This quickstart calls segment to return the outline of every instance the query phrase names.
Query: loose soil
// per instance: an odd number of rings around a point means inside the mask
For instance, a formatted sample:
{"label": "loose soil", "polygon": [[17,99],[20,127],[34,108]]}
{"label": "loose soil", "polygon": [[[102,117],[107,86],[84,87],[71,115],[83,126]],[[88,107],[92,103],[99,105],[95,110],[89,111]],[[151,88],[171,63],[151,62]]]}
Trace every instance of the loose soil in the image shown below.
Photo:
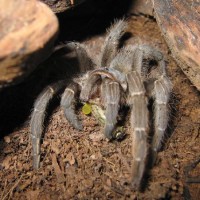
{"label": "loose soil", "polygon": [[[186,177],[184,173],[184,168],[200,156],[199,152],[200,138],[200,111],[199,92],[194,88],[173,59],[169,50],[160,32],[154,19],[142,16],[133,16],[129,18],[129,30],[133,37],[127,39],[126,43],[129,44],[137,43],[142,44],[144,43],[149,44],[161,50],[164,54],[167,65],[167,70],[170,78],[173,84],[173,91],[170,105],[171,111],[169,127],[163,145],[162,151],[158,153],[158,157],[155,166],[147,169],[147,175],[144,179],[144,189],[140,192],[135,192],[131,190],[130,183],[131,173],[130,169],[131,159],[131,131],[128,117],[125,118],[125,130],[127,137],[122,141],[117,141],[109,142],[103,137],[102,128],[93,116],[84,116],[79,109],[79,114],[83,122],[84,127],[84,131],[77,131],[66,121],[61,110],[58,105],[60,98],[55,98],[55,103],[52,104],[45,127],[41,148],[41,168],[37,171],[32,170],[32,162],[29,125],[30,115],[34,100],[47,83],[58,77],[58,74],[64,72],[59,68],[50,68],[51,62],[47,62],[22,84],[5,90],[1,92],[0,120],[1,122],[0,128],[2,139],[0,145],[0,199],[107,199],[197,199],[200,195],[200,184],[189,184],[185,182]],[[104,38],[103,34],[90,37],[81,42],[88,46],[88,50],[91,56],[97,58]],[[191,175],[195,176],[199,175],[199,164]],[[69,73],[69,68],[65,67],[65,74]]]}

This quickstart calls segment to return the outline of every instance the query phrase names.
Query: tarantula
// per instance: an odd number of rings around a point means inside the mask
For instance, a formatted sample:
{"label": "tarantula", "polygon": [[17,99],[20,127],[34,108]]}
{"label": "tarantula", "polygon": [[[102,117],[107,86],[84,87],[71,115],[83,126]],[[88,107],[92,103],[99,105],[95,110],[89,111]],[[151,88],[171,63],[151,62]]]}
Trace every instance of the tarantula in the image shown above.
{"label": "tarantula", "polygon": [[[131,110],[130,116],[130,120],[132,132],[132,177],[132,186],[138,190],[144,174],[148,150],[149,114],[148,103],[150,99],[154,99],[154,133],[152,141],[152,150],[156,153],[160,149],[163,137],[168,124],[168,118],[169,112],[168,105],[170,94],[172,87],[171,83],[166,73],[166,66],[162,53],[154,48],[147,45],[137,45],[120,47],[120,40],[126,31],[127,23],[125,20],[119,20],[112,26],[108,32],[103,46],[101,51],[100,64],[100,68],[95,68],[95,63],[88,55],[85,49],[81,44],[73,42],[65,44],[70,48],[75,50],[80,61],[80,66],[81,72],[79,76],[73,78],[70,84],[68,84],[62,96],[60,105],[64,112],[66,118],[74,128],[82,130],[83,126],[76,115],[74,106],[77,97],[83,102],[88,102],[97,92],[100,96],[102,104],[105,108],[105,112],[106,120],[104,130],[105,137],[109,139],[113,139],[113,132],[116,128],[118,112],[120,106],[125,104],[129,106]],[[43,129],[43,124],[45,113],[48,103],[57,91],[65,84],[61,81],[59,84],[55,83],[45,89],[38,98],[35,103],[31,119],[31,134],[33,149],[33,166],[36,170],[39,166],[40,160],[40,142]]]}

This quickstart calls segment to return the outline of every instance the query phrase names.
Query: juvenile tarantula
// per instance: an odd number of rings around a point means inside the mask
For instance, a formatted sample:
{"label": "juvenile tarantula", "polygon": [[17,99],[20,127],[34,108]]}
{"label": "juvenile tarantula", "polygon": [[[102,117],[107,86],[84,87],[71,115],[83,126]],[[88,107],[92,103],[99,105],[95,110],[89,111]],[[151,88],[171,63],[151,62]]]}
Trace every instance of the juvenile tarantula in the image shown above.
{"label": "juvenile tarantula", "polygon": [[[88,102],[100,88],[100,95],[102,103],[105,108],[105,112],[106,120],[104,130],[105,137],[109,139],[113,139],[113,132],[116,127],[118,113],[120,105],[125,104],[129,106],[131,110],[130,119],[132,131],[132,153],[133,157],[132,164],[132,171],[133,175],[132,184],[134,188],[138,189],[144,174],[148,148],[149,119],[148,100],[154,98],[154,135],[152,141],[152,148],[155,153],[160,149],[162,140],[168,123],[168,105],[171,88],[171,83],[166,73],[166,68],[162,53],[154,48],[147,45],[136,45],[119,48],[119,42],[122,36],[126,32],[127,22],[123,20],[119,20],[112,26],[108,32],[103,46],[101,51],[100,64],[100,68],[95,68],[94,61],[88,57],[85,49],[81,44],[72,42],[66,45],[75,50],[81,66],[81,75],[72,79],[71,84],[67,85],[61,99],[61,106],[64,112],[66,119],[77,129],[82,130],[83,126],[75,113],[74,105],[77,97],[83,102]],[[45,89],[38,98],[35,103],[31,119],[31,134],[33,149],[33,166],[36,170],[39,166],[40,158],[40,143],[45,112],[49,101],[60,88],[63,85],[55,83]],[[154,65],[149,63],[153,61]]]}

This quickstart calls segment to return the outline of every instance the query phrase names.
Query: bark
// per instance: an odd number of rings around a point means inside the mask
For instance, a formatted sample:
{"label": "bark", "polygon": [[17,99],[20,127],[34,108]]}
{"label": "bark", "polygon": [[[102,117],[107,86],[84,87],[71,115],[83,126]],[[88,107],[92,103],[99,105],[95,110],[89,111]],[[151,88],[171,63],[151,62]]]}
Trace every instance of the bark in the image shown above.
{"label": "bark", "polygon": [[86,0],[40,0],[49,6],[52,10],[52,11],[56,13],[60,13],[65,11],[76,6],[81,3],[85,1]]}
{"label": "bark", "polygon": [[200,2],[196,0],[152,0],[153,5],[156,19],[166,41],[171,51],[173,56],[183,71],[197,89],[200,90],[200,55],[199,57],[200,49]]}
{"label": "bark", "polygon": [[58,22],[56,17],[50,9],[44,4],[38,1],[34,0],[1,0],[0,5],[0,87],[10,84],[16,83],[21,80],[31,72],[38,64],[44,60],[50,55],[53,48],[54,42],[56,38],[58,30]]}

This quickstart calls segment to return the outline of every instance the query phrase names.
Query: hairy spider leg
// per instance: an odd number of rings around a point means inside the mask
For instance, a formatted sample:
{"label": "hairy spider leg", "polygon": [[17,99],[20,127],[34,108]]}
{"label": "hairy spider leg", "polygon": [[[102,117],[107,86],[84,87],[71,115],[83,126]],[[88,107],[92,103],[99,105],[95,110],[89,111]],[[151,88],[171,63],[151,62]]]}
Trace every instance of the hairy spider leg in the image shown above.
{"label": "hairy spider leg", "polygon": [[[102,48],[101,52],[102,52],[100,64],[102,67],[106,67],[110,66],[111,61],[114,59],[118,52],[118,50],[120,39],[125,32],[125,30],[127,26],[127,22],[123,20],[119,20],[109,29]],[[107,138],[110,139],[112,138],[112,132],[114,128],[117,121],[116,120],[118,112],[118,107],[120,96],[119,84],[117,82],[113,82],[108,84],[106,88],[107,88],[108,93],[106,92],[105,94],[107,98],[106,99],[106,118],[107,118],[104,130],[104,133]],[[88,101],[90,97],[90,93],[94,84],[102,77],[101,75],[108,77],[111,79],[114,79],[111,73],[110,73],[105,70],[101,70],[101,68],[96,72],[92,72],[88,77],[81,91],[80,98],[80,99],[84,101]],[[112,96],[109,95],[111,94]]]}
{"label": "hairy spider leg", "polygon": [[133,161],[132,164],[132,187],[136,189],[140,188],[140,184],[144,174],[146,162],[147,153],[148,149],[147,140],[149,129],[149,125],[148,123],[149,119],[148,115],[149,115],[147,106],[148,102],[147,98],[145,95],[145,89],[140,76],[138,72],[134,71],[132,71],[126,75],[127,79],[128,87],[128,98],[127,102],[130,106],[131,110],[131,127],[133,131],[132,148]]}
{"label": "hairy spider leg", "polygon": [[[77,97],[80,90],[81,89],[79,89],[81,85],[81,79],[76,78],[78,79],[73,79],[72,83],[66,88],[62,96],[60,104],[64,112],[66,118],[76,129],[81,130],[83,129],[82,125],[78,117],[75,113],[75,108],[74,110],[76,95]],[[94,64],[93,62],[88,55],[87,50],[86,52],[86,47],[77,42],[69,42],[64,46],[62,47],[66,47],[71,50],[76,52],[76,57],[78,61],[79,65],[79,73],[85,73],[89,70],[94,69]],[[85,90],[85,95],[87,95],[88,89],[86,92]],[[77,81],[78,83],[75,82]]]}
{"label": "hairy spider leg", "polygon": [[104,134],[106,138],[111,139],[113,138],[113,132],[117,122],[117,118],[118,114],[120,97],[120,88],[119,83],[116,82],[106,78],[103,82],[102,87],[101,97],[103,100],[104,104],[106,108],[105,114],[106,118],[104,130]]}
{"label": "hairy spider leg", "polygon": [[152,97],[154,98],[154,133],[152,143],[152,148],[153,152],[152,156],[152,165],[155,162],[157,153],[160,150],[164,135],[168,125],[169,108],[168,105],[172,88],[172,86],[171,82],[167,76],[166,73],[166,66],[162,53],[159,51],[146,45],[142,45],[140,49],[144,50],[143,51],[143,58],[147,59],[148,60],[153,60],[157,61],[157,66],[156,70],[149,75],[147,73],[149,72],[144,70],[144,76],[152,76],[150,77],[154,79],[153,85],[147,81],[147,84],[153,86],[151,90],[154,90],[150,92]]}
{"label": "hairy spider leg", "polygon": [[61,107],[63,110],[66,118],[76,129],[81,130],[83,129],[83,127],[78,117],[75,113],[75,98],[77,95],[78,91],[78,87],[79,87],[77,83],[71,83],[65,90],[61,98],[61,104],[60,102]]}
{"label": "hairy spider leg", "polygon": [[54,96],[56,94],[66,85],[65,81],[60,81],[58,82],[50,85],[46,88],[45,88],[36,100],[34,104],[34,109],[31,116],[30,124],[31,134],[31,138],[33,154],[33,167],[34,169],[38,169],[39,168],[40,158],[40,151],[41,137],[43,130],[43,125],[45,116],[45,112],[50,101]]}
{"label": "hairy spider leg", "polygon": [[[41,137],[43,130],[43,125],[45,116],[45,112],[50,101],[58,92],[60,90],[66,85],[66,81],[60,81],[58,82],[50,85],[46,88],[43,91],[36,100],[34,104],[34,109],[31,116],[30,127],[31,131],[31,137],[33,152],[33,166],[34,170],[39,168],[40,158],[40,149]],[[84,47],[79,43],[73,42],[69,42],[69,43],[61,45],[56,49],[54,53],[55,53],[63,48],[67,48],[67,49],[75,51],[77,56],[76,56],[79,62],[80,72],[81,73],[85,72],[90,69],[94,69],[94,64],[87,54],[87,52]],[[66,118],[68,118],[73,124],[77,129],[81,129],[82,127],[81,123],[79,122],[77,118],[74,114],[72,102],[73,102],[73,96],[77,91],[76,84],[72,83],[65,91],[62,97],[61,101],[61,105],[64,110]]]}
{"label": "hairy spider leg", "polygon": [[85,75],[86,79],[82,87],[80,94],[80,99],[85,102],[87,102],[89,100],[91,93],[92,90],[95,85],[100,78],[101,80],[101,76],[97,74],[93,74],[89,72]]}
{"label": "hairy spider leg", "polygon": [[[87,73],[82,77],[87,80],[85,84],[83,84],[82,78],[74,78],[72,82],[65,90],[63,94],[61,99],[61,103],[60,103],[63,110],[66,118],[76,129],[80,130],[84,129],[78,117],[75,113],[75,109],[74,109],[76,97],[79,96],[80,89],[82,93],[80,95],[81,97],[82,95],[82,100],[87,98],[88,97],[89,97],[90,92],[93,85],[96,81],[96,77],[90,79],[90,77],[88,80],[88,74],[90,74],[85,72],[89,71],[88,70],[94,69],[94,64],[90,57],[89,57],[85,46],[81,45],[80,43],[74,42],[68,42],[67,47],[76,52],[76,56],[78,60],[79,64],[79,73],[81,73]],[[84,88],[83,93],[81,89],[81,88],[83,87]]]}
{"label": "hairy spider leg", "polygon": [[164,75],[162,75],[159,79],[154,82],[154,92],[155,104],[154,102],[155,116],[154,123],[155,131],[152,142],[152,148],[154,156],[154,160],[156,159],[156,155],[157,153],[160,149],[163,138],[168,125],[169,112],[169,108],[168,105],[170,97],[172,86],[170,80]]}
{"label": "hairy spider leg", "polygon": [[154,122],[155,132],[153,138],[152,146],[153,152],[153,160],[152,165],[156,159],[157,151],[159,151],[161,146],[161,143],[163,139],[168,123],[168,114],[169,112],[168,107],[169,99],[172,87],[170,80],[167,78],[166,73],[166,66],[161,52],[147,45],[139,45],[135,52],[135,62],[136,70],[140,73],[145,81],[145,77],[148,79],[149,74],[148,69],[143,67],[142,62],[144,59],[149,60],[154,60],[158,63],[158,67],[157,68],[155,73],[155,71],[150,75],[152,79],[156,79],[152,88],[150,87],[149,87],[152,83],[148,82],[148,80],[147,80],[147,84],[149,88],[154,91],[150,91],[150,95],[154,97],[155,101],[155,109],[154,113],[155,117]]}
{"label": "hairy spider leg", "polygon": [[79,63],[79,67],[80,73],[84,73],[88,71],[89,70],[95,69],[94,68],[95,65],[93,61],[89,56],[86,50],[87,48],[87,47],[77,42],[70,42],[70,43],[76,52],[78,61]]}
{"label": "hairy spider leg", "polygon": [[107,35],[105,39],[102,49],[101,53],[102,52],[100,65],[103,67],[107,67],[110,66],[111,61],[114,59],[118,52],[118,50],[120,39],[125,32],[127,27],[127,22],[122,19],[114,23],[108,31]]}
{"label": "hairy spider leg", "polygon": [[86,71],[94,69],[94,65],[95,65],[93,61],[88,55],[87,50],[86,51],[87,47],[85,45],[81,44],[78,42],[69,42],[65,44],[61,44],[56,47],[55,46],[54,52],[58,57],[61,52],[63,56],[63,52],[66,49],[68,53],[68,51],[75,52],[76,54],[76,60],[77,58],[79,68],[78,73],[85,73]]}

